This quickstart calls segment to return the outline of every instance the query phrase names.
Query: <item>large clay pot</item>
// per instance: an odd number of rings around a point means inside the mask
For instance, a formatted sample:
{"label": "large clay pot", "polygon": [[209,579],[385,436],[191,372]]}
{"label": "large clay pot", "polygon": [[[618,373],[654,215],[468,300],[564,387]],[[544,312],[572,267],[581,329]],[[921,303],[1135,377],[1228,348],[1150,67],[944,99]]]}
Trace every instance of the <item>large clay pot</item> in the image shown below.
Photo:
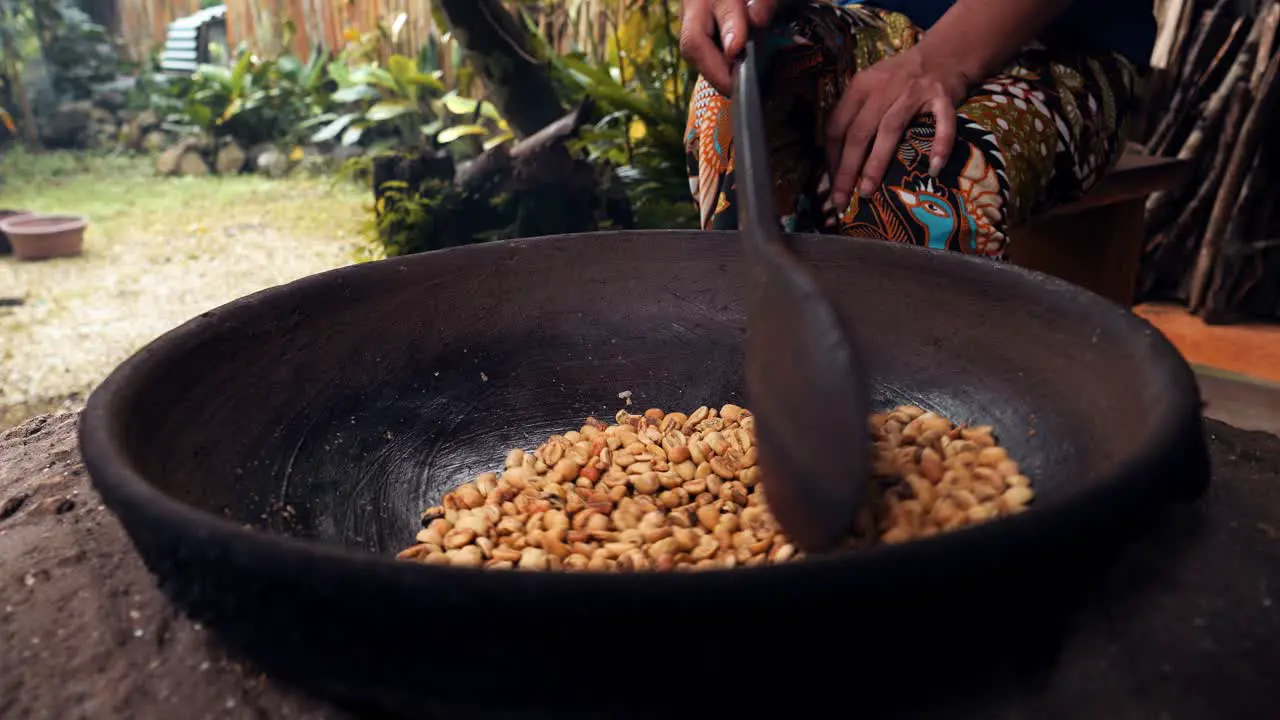
{"label": "large clay pot", "polygon": [[[787,237],[862,338],[876,408],[914,402],[970,425],[992,425],[1035,487],[1034,507],[1025,513],[921,540],[786,564],[689,573],[515,572],[410,564],[394,558],[420,529],[420,509],[438,503],[445,490],[498,466],[510,447],[535,447],[550,435],[619,409],[619,391],[634,390],[633,407],[689,408],[748,396],[742,371],[750,276],[741,240],[734,233],[649,231],[587,234],[484,243],[346,267],[272,288],[202,314],[134,355],[94,390],[80,424],[81,449],[95,485],[170,598],[230,647],[281,679],[344,700],[360,717],[527,718],[579,719],[761,717],[767,707],[847,707],[866,717],[939,717],[981,685],[1057,655],[1072,616],[1123,541],[1156,520],[1158,504],[1204,493],[1210,472],[1195,375],[1165,336],[1125,309],[1063,281],[999,263],[896,243],[816,236]],[[709,689],[684,695],[662,691],[665,676]],[[837,715],[800,709],[792,717]]]}
{"label": "large clay pot", "polygon": [[[6,234],[0,229],[0,256],[12,253],[12,246]],[[30,211],[24,210],[4,209],[0,209],[0,221],[17,216],[29,215]]]}
{"label": "large clay pot", "polygon": [[36,260],[77,255],[82,252],[84,232],[88,223],[86,219],[80,216],[27,214],[0,220],[0,231],[7,235],[11,244],[14,257],[20,260]]}

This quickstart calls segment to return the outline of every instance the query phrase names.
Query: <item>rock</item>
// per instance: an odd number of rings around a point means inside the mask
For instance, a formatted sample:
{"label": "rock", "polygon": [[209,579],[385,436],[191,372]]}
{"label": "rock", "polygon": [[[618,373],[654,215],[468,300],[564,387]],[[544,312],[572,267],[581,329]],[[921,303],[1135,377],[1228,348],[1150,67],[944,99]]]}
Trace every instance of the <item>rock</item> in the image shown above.
{"label": "rock", "polygon": [[312,175],[325,174],[331,172],[335,165],[334,159],[317,146],[308,146],[303,148],[303,154],[298,166],[299,171]]}
{"label": "rock", "polygon": [[179,175],[189,177],[200,177],[207,176],[210,172],[209,166],[197,151],[190,149],[183,154],[179,160],[177,172]]}
{"label": "rock", "polygon": [[117,113],[124,109],[127,103],[128,96],[137,86],[137,78],[132,76],[120,76],[112,80],[98,85],[92,90],[93,102],[97,106]]}
{"label": "rock", "polygon": [[161,120],[156,112],[151,109],[145,109],[138,113],[133,122],[136,123],[140,130],[145,133],[156,128],[161,124]]}
{"label": "rock", "polygon": [[156,162],[156,170],[159,175],[166,176],[178,174],[183,158],[195,146],[196,138],[188,137],[180,140],[159,155]]}
{"label": "rock", "polygon": [[137,150],[141,149],[144,135],[142,130],[138,123],[136,118],[132,118],[124,123],[120,128],[119,137],[119,143],[124,149],[133,150]]}
{"label": "rock", "polygon": [[176,174],[182,157],[186,153],[187,147],[181,140],[180,142],[162,152],[156,160],[156,171],[158,175],[167,176]]}
{"label": "rock", "polygon": [[102,107],[92,106],[89,111],[90,117],[92,122],[99,125],[106,124],[114,125],[116,122],[116,115],[111,111]]}
{"label": "rock", "polygon": [[273,144],[269,142],[262,142],[254,145],[249,148],[247,155],[247,169],[250,171],[257,171],[258,158],[265,152],[273,147]]}
{"label": "rock", "polygon": [[47,118],[40,129],[41,140],[46,147],[53,149],[82,149],[92,146],[94,135],[94,112],[100,110],[87,101],[63,103]]}
{"label": "rock", "polygon": [[127,99],[124,93],[113,89],[103,91],[97,94],[94,99],[95,105],[112,112],[117,112],[125,107],[127,103]]}
{"label": "rock", "polygon": [[306,175],[313,176],[325,175],[330,173],[334,170],[334,165],[332,159],[326,156],[318,155],[307,155],[302,158],[298,164],[297,171]]}
{"label": "rock", "polygon": [[304,155],[299,164],[299,170],[313,174],[331,173],[341,168],[344,164],[353,159],[364,156],[365,152],[364,148],[357,146],[346,146],[340,145],[328,148],[314,145],[304,146]]}
{"label": "rock", "polygon": [[113,122],[96,124],[94,128],[93,143],[91,147],[100,148],[115,148],[122,144],[124,137],[123,128]]}
{"label": "rock", "polygon": [[289,159],[279,148],[271,147],[259,154],[256,163],[256,169],[258,173],[272,178],[281,178],[287,175],[292,166]]}
{"label": "rock", "polygon": [[334,148],[330,154],[337,166],[340,166],[351,160],[365,155],[365,148],[358,146],[340,145]]}
{"label": "rock", "polygon": [[41,139],[49,148],[70,149],[81,149],[114,147],[120,139],[120,127],[116,115],[111,110],[96,106],[90,101],[77,101],[62,104],[49,116],[41,129]]}
{"label": "rock", "polygon": [[153,153],[162,151],[168,143],[168,137],[166,133],[158,130],[152,130],[145,133],[141,140],[140,146],[143,150]]}
{"label": "rock", "polygon": [[115,149],[120,146],[123,135],[123,127],[112,114],[107,113],[95,116],[92,128],[91,147],[96,148]]}
{"label": "rock", "polygon": [[218,174],[225,175],[239,173],[244,167],[246,160],[246,155],[237,142],[232,140],[218,151],[215,161],[215,168]]}

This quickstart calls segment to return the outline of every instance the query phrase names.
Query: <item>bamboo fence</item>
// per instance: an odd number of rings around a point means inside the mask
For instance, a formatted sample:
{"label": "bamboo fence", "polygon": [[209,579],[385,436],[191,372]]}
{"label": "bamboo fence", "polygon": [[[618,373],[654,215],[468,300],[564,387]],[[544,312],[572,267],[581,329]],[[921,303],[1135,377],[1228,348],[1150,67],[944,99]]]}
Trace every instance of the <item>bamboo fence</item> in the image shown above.
{"label": "bamboo fence", "polygon": [[[362,33],[377,29],[381,25],[391,33],[389,51],[410,55],[416,54],[418,48],[434,36],[438,39],[446,30],[437,25],[431,0],[227,0],[228,40],[233,47],[243,41],[256,51],[271,55],[287,49],[304,58],[316,44],[335,51],[343,47],[346,32]],[[292,46],[283,48],[283,41],[292,32]]]}
{"label": "bamboo fence", "polygon": [[117,0],[120,40],[132,60],[143,60],[163,45],[167,32],[167,27],[172,21],[200,10],[199,0]]}
{"label": "bamboo fence", "polygon": [[[368,32],[381,26],[391,31],[393,42],[388,50],[411,55],[433,35],[438,40],[446,31],[436,23],[432,0],[225,0],[228,41],[233,48],[244,42],[257,53],[274,54],[287,49],[304,58],[315,44],[336,51],[344,45],[346,32]],[[170,22],[200,10],[200,0],[117,0],[120,19],[120,39],[132,58],[141,59],[163,46]],[[285,49],[284,42],[291,34],[293,42]]]}
{"label": "bamboo fence", "polygon": [[[253,51],[269,55],[288,50],[304,58],[316,44],[335,52],[343,46],[348,33],[364,33],[383,27],[391,38],[384,51],[412,56],[430,40],[446,45],[447,30],[432,0],[225,0],[228,41],[233,49],[244,41]],[[557,50],[580,49],[597,58],[603,53],[613,28],[611,19],[625,16],[640,0],[504,0],[510,6],[536,7],[538,27]],[[199,10],[199,0],[117,0],[120,9],[121,38],[132,57],[139,60],[163,45],[170,21]],[[290,36],[289,48],[283,47]]]}

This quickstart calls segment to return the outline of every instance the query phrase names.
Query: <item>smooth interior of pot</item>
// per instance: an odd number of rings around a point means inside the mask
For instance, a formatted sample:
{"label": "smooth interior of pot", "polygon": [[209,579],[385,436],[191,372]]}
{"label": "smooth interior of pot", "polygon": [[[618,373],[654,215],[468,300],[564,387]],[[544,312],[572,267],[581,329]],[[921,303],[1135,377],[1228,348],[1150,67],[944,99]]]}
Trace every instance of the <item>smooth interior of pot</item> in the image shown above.
{"label": "smooth interior of pot", "polygon": [[[412,542],[419,512],[451,486],[499,466],[508,447],[533,447],[550,434],[577,427],[587,415],[608,417],[625,405],[618,395],[629,390],[634,410],[653,406],[688,411],[702,404],[750,403],[743,395],[742,358],[744,276],[739,243],[728,233],[661,232],[588,235],[481,245],[337,270],[247,298],[186,324],[140,354],[109,404],[130,464],[165,493],[208,512],[282,533],[389,554]],[[1168,393],[1184,389],[1149,327],[1099,298],[1008,268],[913,248],[829,238],[804,238],[801,247],[861,336],[878,406],[917,403],[964,423],[991,424],[1034,482],[1042,508],[1107,481],[1179,401]]]}

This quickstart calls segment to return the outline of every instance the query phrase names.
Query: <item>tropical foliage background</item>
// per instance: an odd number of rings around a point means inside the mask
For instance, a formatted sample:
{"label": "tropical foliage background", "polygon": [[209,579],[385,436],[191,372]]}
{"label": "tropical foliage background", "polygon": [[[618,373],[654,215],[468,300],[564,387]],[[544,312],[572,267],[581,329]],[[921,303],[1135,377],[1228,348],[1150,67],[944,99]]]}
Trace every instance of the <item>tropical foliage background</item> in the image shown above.
{"label": "tropical foliage background", "polygon": [[[231,143],[250,156],[244,172],[268,145],[292,161],[316,152],[341,158],[341,175],[371,182],[370,257],[415,252],[439,246],[558,229],[554,217],[529,219],[539,174],[528,168],[547,165],[551,152],[592,178],[579,184],[595,226],[679,227],[693,222],[684,169],[682,138],[693,74],[677,52],[679,0],[416,0],[430,16],[410,18],[408,12],[384,12],[340,32],[301,31],[288,16],[271,26],[270,38],[245,37],[189,73],[160,72],[158,45],[140,60],[73,0],[0,0],[0,142],[23,143],[33,151],[48,143],[38,129],[68,103],[90,103],[110,94],[128,120],[108,126],[122,136],[139,117],[153,118],[163,139],[146,143],[146,151],[159,152],[184,141],[183,152],[202,152],[210,159]],[[28,73],[36,62],[56,97],[44,101],[31,97]],[[568,114],[573,116],[547,146],[522,142]],[[91,143],[108,152],[142,151],[136,130],[129,139]],[[512,170],[482,173],[499,155],[513,157]],[[255,14],[265,9],[240,0],[227,8]]]}

